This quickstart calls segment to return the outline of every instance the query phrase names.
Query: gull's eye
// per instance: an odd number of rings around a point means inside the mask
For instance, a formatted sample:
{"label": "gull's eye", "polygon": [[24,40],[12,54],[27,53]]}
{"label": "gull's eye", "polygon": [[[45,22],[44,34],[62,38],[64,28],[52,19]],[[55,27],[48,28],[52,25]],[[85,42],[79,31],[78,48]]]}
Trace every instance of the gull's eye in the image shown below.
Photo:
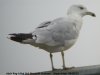
{"label": "gull's eye", "polygon": [[85,8],[83,7],[78,7],[82,10]]}

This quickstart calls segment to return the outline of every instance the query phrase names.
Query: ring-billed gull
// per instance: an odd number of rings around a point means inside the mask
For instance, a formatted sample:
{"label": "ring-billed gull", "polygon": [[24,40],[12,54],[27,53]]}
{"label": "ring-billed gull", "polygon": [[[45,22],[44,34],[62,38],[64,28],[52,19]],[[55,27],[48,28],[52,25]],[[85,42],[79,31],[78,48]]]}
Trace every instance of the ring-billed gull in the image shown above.
{"label": "ring-billed gull", "polygon": [[68,9],[67,16],[68,17],[62,17],[55,19],[54,20],[41,23],[33,32],[29,33],[17,33],[9,34],[10,37],[9,38],[14,41],[19,42],[23,44],[29,44],[33,46],[38,47],[50,53],[50,57],[52,66],[52,70],[54,70],[53,60],[52,57],[52,53],[57,52],[61,52],[63,64],[63,69],[66,69],[65,65],[64,56],[64,52],[62,51],[68,50],[76,41],[79,35],[80,30],[82,25],[82,17],[86,15],[90,15],[94,17],[95,17],[95,14],[87,10],[87,8],[81,5],[73,5]]}

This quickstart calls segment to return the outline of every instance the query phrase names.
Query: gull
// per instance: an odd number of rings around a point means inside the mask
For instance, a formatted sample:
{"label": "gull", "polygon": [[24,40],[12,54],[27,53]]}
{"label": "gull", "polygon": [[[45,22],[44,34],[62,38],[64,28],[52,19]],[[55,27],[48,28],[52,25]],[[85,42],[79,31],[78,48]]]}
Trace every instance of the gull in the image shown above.
{"label": "gull", "polygon": [[87,10],[87,8],[82,5],[72,5],[68,10],[67,15],[66,17],[62,17],[54,19],[55,20],[47,21],[42,23],[36,28],[35,29],[33,32],[27,33],[13,33],[9,34],[9,37],[8,38],[14,41],[18,42],[22,44],[29,44],[36,47],[40,47],[39,48],[44,50],[50,53],[50,55],[52,70],[54,70],[55,69],[53,63],[52,53],[59,52],[61,52],[63,65],[63,69],[67,69],[67,67],[65,65],[64,55],[64,51],[67,50],[74,45],[77,40],[78,36],[79,36],[80,30],[82,26],[82,19],[85,15],[89,15],[95,17],[95,14],[94,13]]}

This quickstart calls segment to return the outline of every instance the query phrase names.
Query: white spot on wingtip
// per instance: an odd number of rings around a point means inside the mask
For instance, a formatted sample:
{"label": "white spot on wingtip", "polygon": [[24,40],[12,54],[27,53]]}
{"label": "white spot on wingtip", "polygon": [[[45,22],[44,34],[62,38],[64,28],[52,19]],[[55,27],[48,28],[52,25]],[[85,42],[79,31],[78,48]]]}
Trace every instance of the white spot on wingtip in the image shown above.
{"label": "white spot on wingtip", "polygon": [[34,34],[32,38],[35,40],[37,39],[37,36],[35,35]]}
{"label": "white spot on wingtip", "polygon": [[8,35],[7,38],[10,39],[12,38],[10,37],[16,37],[13,35]]}

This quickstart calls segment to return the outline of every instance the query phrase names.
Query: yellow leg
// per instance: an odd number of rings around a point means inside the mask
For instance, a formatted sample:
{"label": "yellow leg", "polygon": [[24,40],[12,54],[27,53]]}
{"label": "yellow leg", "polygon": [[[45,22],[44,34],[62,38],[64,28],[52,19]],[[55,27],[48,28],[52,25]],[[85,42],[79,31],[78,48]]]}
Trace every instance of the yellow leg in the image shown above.
{"label": "yellow leg", "polygon": [[65,63],[64,56],[64,52],[63,51],[61,52],[63,64],[63,69],[65,69],[66,68]]}
{"label": "yellow leg", "polygon": [[54,70],[53,59],[52,58],[53,56],[51,52],[50,55],[51,62],[52,68],[52,70]]}

